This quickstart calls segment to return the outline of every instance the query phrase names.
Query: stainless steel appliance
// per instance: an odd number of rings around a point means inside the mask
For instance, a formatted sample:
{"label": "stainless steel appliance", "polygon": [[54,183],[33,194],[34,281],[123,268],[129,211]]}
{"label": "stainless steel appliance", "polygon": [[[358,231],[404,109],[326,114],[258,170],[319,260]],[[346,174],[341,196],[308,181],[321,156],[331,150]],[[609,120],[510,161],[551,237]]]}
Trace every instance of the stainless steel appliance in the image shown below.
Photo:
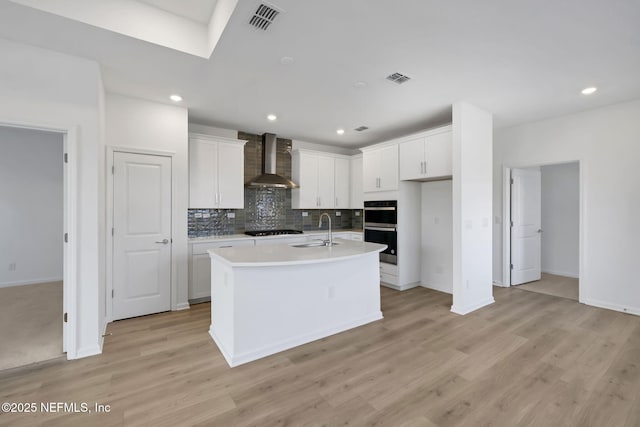
{"label": "stainless steel appliance", "polygon": [[397,201],[364,201],[364,241],[384,244],[388,246],[386,250],[380,253],[380,261],[392,264],[397,264]]}
{"label": "stainless steel appliance", "polygon": [[[245,184],[246,187],[271,188],[297,188],[297,184],[286,177],[277,174],[276,170],[277,148],[277,139],[275,134],[266,133],[262,135],[261,174],[251,180],[249,183]],[[289,156],[288,151],[285,155]]]}

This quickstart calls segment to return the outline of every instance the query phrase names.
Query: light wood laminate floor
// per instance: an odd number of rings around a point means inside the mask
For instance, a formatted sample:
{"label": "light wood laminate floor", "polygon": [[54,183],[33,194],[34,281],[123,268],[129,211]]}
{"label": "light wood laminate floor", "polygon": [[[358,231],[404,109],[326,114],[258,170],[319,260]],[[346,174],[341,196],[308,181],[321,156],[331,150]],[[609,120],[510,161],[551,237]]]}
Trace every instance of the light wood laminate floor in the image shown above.
{"label": "light wood laminate floor", "polygon": [[451,295],[421,288],[400,292],[382,288],[383,320],[232,369],[228,367],[208,334],[210,304],[200,304],[187,311],[159,314],[109,324],[103,355],[70,362],[56,362],[0,372],[0,400],[11,402],[88,402],[91,409],[95,402],[111,405],[110,414],[0,414],[0,425],[95,426],[167,426],[190,425],[215,426],[336,426],[340,425],[415,426],[615,426],[636,427],[640,425],[640,317],[589,307],[570,300],[508,288],[494,288],[496,303],[463,317],[450,312]]}
{"label": "light wood laminate floor", "polygon": [[524,290],[555,296],[572,299],[578,302],[579,296],[579,283],[577,278],[573,278],[546,273],[542,273],[540,280],[519,285],[517,287]]}

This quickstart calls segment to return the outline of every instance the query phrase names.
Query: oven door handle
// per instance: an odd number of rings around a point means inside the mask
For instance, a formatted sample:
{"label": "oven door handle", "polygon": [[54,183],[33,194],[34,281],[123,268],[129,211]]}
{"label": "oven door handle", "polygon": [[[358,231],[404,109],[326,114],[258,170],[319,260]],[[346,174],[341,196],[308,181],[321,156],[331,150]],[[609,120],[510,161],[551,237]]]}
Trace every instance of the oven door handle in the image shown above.
{"label": "oven door handle", "polygon": [[377,231],[388,232],[395,232],[397,228],[393,227],[369,227],[365,226],[364,229],[367,230]]}
{"label": "oven door handle", "polygon": [[394,211],[398,208],[394,207],[365,207],[364,210],[367,211]]}

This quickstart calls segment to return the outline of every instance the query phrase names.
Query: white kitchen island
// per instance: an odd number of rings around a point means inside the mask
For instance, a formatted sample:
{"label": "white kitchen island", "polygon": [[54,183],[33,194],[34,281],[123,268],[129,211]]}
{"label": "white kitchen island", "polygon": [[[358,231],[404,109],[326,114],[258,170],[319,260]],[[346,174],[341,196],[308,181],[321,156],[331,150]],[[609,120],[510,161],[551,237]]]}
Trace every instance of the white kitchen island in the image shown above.
{"label": "white kitchen island", "polygon": [[337,239],[337,246],[298,247],[294,245],[280,244],[266,246],[221,248],[208,251],[211,258],[211,321],[210,334],[231,367],[245,363],[318,339],[381,319],[380,301],[379,252],[385,249],[386,245]]}

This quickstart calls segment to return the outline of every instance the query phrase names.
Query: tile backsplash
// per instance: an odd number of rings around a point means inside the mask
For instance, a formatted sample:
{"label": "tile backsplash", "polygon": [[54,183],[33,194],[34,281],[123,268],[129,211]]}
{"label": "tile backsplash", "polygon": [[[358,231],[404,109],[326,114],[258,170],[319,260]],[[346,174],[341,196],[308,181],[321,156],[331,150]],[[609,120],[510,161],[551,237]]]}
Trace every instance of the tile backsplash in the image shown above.
{"label": "tile backsplash", "polygon": [[[362,212],[358,210],[345,209],[335,210],[320,210],[316,209],[300,210],[291,208],[291,190],[267,188],[245,188],[244,194],[245,200],[245,209],[188,209],[188,234],[190,238],[199,237],[240,234],[247,230],[291,229],[302,230],[313,230],[318,229],[319,218],[321,213],[326,212],[331,215],[333,228],[337,230],[342,229],[362,229]],[[261,136],[240,132],[237,138],[249,141],[245,145],[245,183],[260,173],[261,153]],[[291,178],[291,140],[277,138],[277,172],[282,175]],[[322,228],[327,228],[325,223]]]}
{"label": "tile backsplash", "polygon": [[[247,189],[245,191],[245,209],[189,209],[188,214],[188,229],[189,237],[199,237],[241,234],[248,230],[292,229],[309,231],[318,229],[319,218],[322,212],[328,212],[332,218],[332,225],[334,230],[345,229],[362,229],[362,211],[349,209],[331,210],[305,210],[291,209],[291,190],[275,189]],[[322,228],[326,228],[325,222]]]}

